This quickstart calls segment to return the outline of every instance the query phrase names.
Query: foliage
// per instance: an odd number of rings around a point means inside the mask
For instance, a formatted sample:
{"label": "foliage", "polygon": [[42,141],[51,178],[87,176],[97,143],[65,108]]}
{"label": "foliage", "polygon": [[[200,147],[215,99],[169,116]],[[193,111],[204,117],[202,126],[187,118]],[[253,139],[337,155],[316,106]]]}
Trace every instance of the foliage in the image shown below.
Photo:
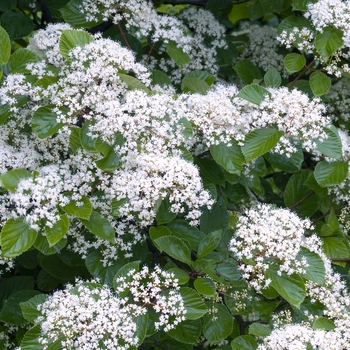
{"label": "foliage", "polygon": [[348,349],[350,345],[349,246],[350,191],[350,92],[350,0],[320,0],[180,1],[102,0],[1,0],[0,9],[0,347],[4,349],[248,349]]}

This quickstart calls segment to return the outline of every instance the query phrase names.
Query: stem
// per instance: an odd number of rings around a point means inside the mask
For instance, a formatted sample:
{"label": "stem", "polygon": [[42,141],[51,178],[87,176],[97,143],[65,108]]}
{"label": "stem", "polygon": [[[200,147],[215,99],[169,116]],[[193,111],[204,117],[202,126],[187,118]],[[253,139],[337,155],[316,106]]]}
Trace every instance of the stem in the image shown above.
{"label": "stem", "polygon": [[303,76],[307,70],[311,67],[315,60],[313,59],[302,71],[291,83],[286,86],[289,88],[291,88],[296,82],[297,80],[298,82],[299,78]]}
{"label": "stem", "polygon": [[148,63],[150,56],[153,50],[156,43],[157,42],[154,42],[151,47],[144,62],[145,65]]}
{"label": "stem", "polygon": [[304,201],[310,197],[315,193],[313,191],[311,192],[307,195],[302,198],[298,201],[289,207],[287,208],[291,209],[297,206]]}
{"label": "stem", "polygon": [[130,46],[121,27],[120,23],[118,20],[117,25],[124,40],[128,48],[132,51],[133,51]]}

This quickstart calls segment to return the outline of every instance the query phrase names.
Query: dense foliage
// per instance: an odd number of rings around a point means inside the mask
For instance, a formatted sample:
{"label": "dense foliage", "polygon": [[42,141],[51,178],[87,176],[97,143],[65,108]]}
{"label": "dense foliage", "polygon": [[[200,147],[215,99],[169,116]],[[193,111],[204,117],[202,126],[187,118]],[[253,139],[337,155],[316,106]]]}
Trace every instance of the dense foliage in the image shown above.
{"label": "dense foliage", "polygon": [[350,348],[349,242],[350,194],[350,0],[210,0],[206,1],[124,0],[0,0],[0,348],[28,350],[83,349],[225,349],[242,350],[323,349],[345,350]]}

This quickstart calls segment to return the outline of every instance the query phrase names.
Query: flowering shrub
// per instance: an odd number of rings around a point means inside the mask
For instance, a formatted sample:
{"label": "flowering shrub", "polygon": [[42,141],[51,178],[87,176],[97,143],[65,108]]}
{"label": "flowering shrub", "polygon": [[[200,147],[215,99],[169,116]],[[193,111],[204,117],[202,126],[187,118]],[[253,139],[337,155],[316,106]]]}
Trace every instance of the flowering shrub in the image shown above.
{"label": "flowering shrub", "polygon": [[62,0],[58,1],[6,0],[0,6],[0,348],[21,350],[84,349],[206,349],[260,350],[325,349],[344,350],[350,348],[349,244],[350,178],[349,91],[350,2],[341,0],[219,1]]}

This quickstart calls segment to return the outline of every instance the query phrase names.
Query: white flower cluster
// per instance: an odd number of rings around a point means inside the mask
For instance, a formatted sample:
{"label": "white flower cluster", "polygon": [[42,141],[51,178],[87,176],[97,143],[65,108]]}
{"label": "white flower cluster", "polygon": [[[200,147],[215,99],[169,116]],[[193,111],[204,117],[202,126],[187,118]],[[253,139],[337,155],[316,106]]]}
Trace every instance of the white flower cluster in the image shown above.
{"label": "white flower cluster", "polygon": [[284,56],[278,53],[281,44],[276,40],[277,30],[270,26],[262,26],[255,24],[247,23],[242,26],[242,31],[232,33],[232,35],[240,35],[243,33],[247,33],[249,38],[249,46],[241,53],[241,58],[248,58],[252,63],[266,71],[270,68],[274,68],[281,72],[284,77],[288,77],[288,74],[284,67]]}
{"label": "white flower cluster", "polygon": [[176,325],[185,320],[186,308],[185,310],[184,302],[179,292],[179,287],[177,281],[174,277],[174,274],[164,271],[159,267],[155,266],[154,271],[150,271],[149,267],[145,266],[138,272],[131,270],[129,271],[128,276],[115,278],[118,285],[116,289],[116,293],[122,293],[126,291],[130,291],[134,303],[144,305],[151,306],[159,316],[159,318],[155,323],[155,328],[158,329],[163,328],[166,332],[176,327]]}
{"label": "white flower cluster", "polygon": [[[296,46],[300,51],[308,53],[313,52],[317,60],[321,62],[327,73],[339,77],[344,73],[350,73],[350,68],[348,64],[343,61],[350,58],[349,50],[350,44],[350,10],[349,12],[350,1],[346,0],[320,0],[316,2],[308,4],[308,10],[305,14],[306,18],[310,19],[312,28],[294,28],[291,30],[283,30],[281,34],[276,38],[287,47]],[[337,50],[333,53],[331,57],[324,57],[317,53],[314,39],[317,33],[323,33],[326,28],[340,29],[342,33],[341,38],[343,42]]]}
{"label": "white flower cluster", "polygon": [[350,83],[348,78],[343,78],[332,85],[329,91],[326,96],[328,104],[327,103],[327,108],[329,115],[333,120],[338,122],[341,127],[345,127],[344,122],[348,122],[350,119]]}
{"label": "white flower cluster", "polygon": [[100,285],[92,282],[86,283],[79,280],[75,286],[68,285],[62,290],[54,292],[43,304],[38,305],[38,309],[42,314],[36,319],[36,323],[41,323],[41,331],[42,337],[38,339],[44,346],[51,341],[57,341],[61,335],[64,339],[61,344],[63,350],[79,349],[84,350],[96,350],[105,349],[116,350],[127,349],[138,344],[138,339],[136,335],[137,326],[135,317],[144,314],[146,310],[140,307],[130,307],[125,300],[115,296],[109,287]]}
{"label": "white flower cluster", "polygon": [[[130,0],[100,0],[96,1],[88,0],[84,0],[80,7],[85,14],[88,21],[98,21],[98,16],[102,14],[102,19],[105,21],[111,18],[116,25],[121,19],[125,19],[127,28],[133,27],[136,31],[136,36],[140,39],[149,37],[152,43],[162,42],[166,44],[173,41],[184,53],[189,54],[190,62],[178,69],[174,60],[161,58],[160,63],[150,57],[146,57],[146,61],[150,59],[150,68],[155,67],[159,64],[160,68],[166,72],[168,72],[173,80],[178,83],[186,72],[197,69],[202,70],[208,70],[214,74],[218,72],[218,67],[216,63],[216,52],[217,48],[226,48],[226,43],[224,39],[225,29],[215,18],[210,12],[203,9],[190,8],[186,9],[177,17],[157,13],[150,1]],[[161,54],[166,51],[166,47],[163,45],[158,49]],[[210,47],[204,43],[207,38],[211,38]],[[193,35],[188,35],[189,30],[193,30]]]}
{"label": "white flower cluster", "polygon": [[298,324],[290,324],[273,330],[271,334],[265,338],[263,343],[258,346],[257,350],[306,350],[310,349],[329,350],[340,350],[347,349],[349,344],[347,339],[344,339],[342,334],[335,331],[327,331],[320,329],[312,329],[310,326]]}
{"label": "white flower cluster", "polygon": [[[139,345],[140,340],[137,336],[137,317],[145,315],[148,307],[152,307],[159,318],[155,323],[155,328],[168,331],[184,320],[186,311],[182,297],[178,292],[179,288],[173,274],[168,273],[157,267],[151,272],[147,267],[143,267],[139,273],[132,269],[127,277],[121,277],[117,279],[118,286],[115,292],[105,285],[99,284],[95,281],[85,282],[79,279],[74,286],[69,284],[62,290],[54,292],[43,304],[37,305],[41,315],[35,320],[35,324],[41,324],[41,336],[39,341],[44,345],[63,337],[61,344],[63,350],[73,349],[90,350],[96,349],[121,350]],[[130,293],[129,297],[120,297],[121,293],[126,291]]]}
{"label": "white flower cluster", "polygon": [[269,268],[271,263],[269,259],[274,259],[279,265],[279,273],[284,272],[290,275],[294,273],[304,273],[307,266],[307,261],[303,259],[299,260],[296,259],[301,247],[315,246],[319,248],[320,244],[319,240],[313,236],[307,240],[305,237],[305,231],[312,229],[310,221],[301,219],[294,213],[286,209],[275,208],[270,205],[264,204],[260,204],[256,208],[247,210],[243,215],[239,216],[236,230],[230,242],[230,250],[238,261],[243,276],[254,289],[258,292],[263,288],[267,287],[271,281],[267,279],[264,274]]}

